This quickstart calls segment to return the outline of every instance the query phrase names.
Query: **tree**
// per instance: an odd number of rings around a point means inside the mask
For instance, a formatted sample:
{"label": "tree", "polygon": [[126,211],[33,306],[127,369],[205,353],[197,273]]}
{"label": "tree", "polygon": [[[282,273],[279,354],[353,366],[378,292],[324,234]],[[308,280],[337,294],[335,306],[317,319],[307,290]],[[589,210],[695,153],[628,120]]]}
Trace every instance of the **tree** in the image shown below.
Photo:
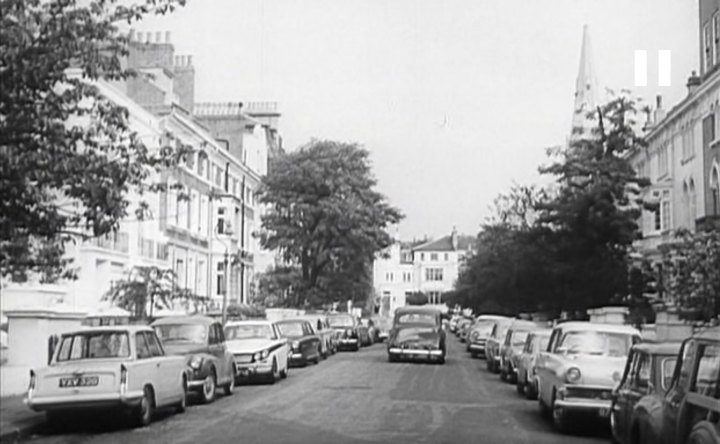
{"label": "tree", "polygon": [[720,315],[720,231],[702,231],[694,233],[687,230],[677,230],[674,235],[674,241],[661,246],[662,257],[663,283],[668,297],[682,309],[696,312],[699,318],[708,321]]}
{"label": "tree", "polygon": [[293,294],[293,286],[300,282],[300,272],[298,268],[290,266],[276,266],[258,275],[258,290],[256,295],[251,301],[255,304],[266,307],[279,307],[295,305],[298,304]]}
{"label": "tree", "polygon": [[[137,134],[130,129],[127,110],[104,97],[93,82],[100,79],[114,81],[123,80],[135,73],[122,67],[121,59],[128,54],[128,39],[118,26],[134,23],[147,14],[166,14],[185,0],[150,0],[137,4],[116,0],[90,0],[82,2],[71,0],[0,0],[0,158],[0,276],[13,275],[22,279],[27,272],[41,271],[46,281],[71,276],[64,254],[66,243],[81,237],[104,235],[113,231],[128,213],[130,205],[127,195],[129,191],[156,191],[160,185],[147,182],[154,171],[174,165],[183,153],[167,146],[156,152],[148,149]],[[144,215],[148,207],[141,203],[136,210],[139,216]]]}
{"label": "tree", "polygon": [[297,305],[311,304],[315,305],[347,299],[364,300],[370,293],[368,272],[376,253],[390,245],[392,240],[386,229],[402,219],[401,212],[387,203],[385,197],[375,190],[376,180],[372,177],[368,151],[355,144],[314,140],[294,152],[281,155],[271,162],[270,173],[264,178],[259,195],[259,201],[270,209],[262,218],[261,244],[266,248],[280,251],[285,261],[298,266],[301,275],[294,287]]}
{"label": "tree", "polygon": [[194,294],[188,290],[179,287],[176,283],[176,276],[172,270],[151,266],[136,266],[129,273],[127,278],[114,284],[112,288],[102,297],[116,305],[133,313],[135,318],[144,319],[152,316],[155,309],[166,309],[171,307],[174,302],[178,301],[196,305],[196,311],[199,305],[205,305],[209,299]]}

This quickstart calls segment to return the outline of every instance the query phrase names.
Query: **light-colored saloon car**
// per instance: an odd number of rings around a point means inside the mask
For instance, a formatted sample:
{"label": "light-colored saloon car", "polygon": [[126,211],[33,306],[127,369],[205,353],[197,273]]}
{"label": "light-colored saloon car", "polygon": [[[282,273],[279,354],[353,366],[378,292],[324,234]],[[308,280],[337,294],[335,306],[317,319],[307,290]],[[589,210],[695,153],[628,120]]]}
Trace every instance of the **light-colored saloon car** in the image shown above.
{"label": "light-colored saloon car", "polygon": [[66,413],[79,410],[93,410],[103,408],[123,408],[130,412],[136,425],[143,426],[150,423],[155,408],[174,405],[178,412],[184,411],[186,406],[187,378],[185,358],[177,356],[167,356],[153,329],[145,326],[114,326],[86,328],[62,334],[48,367],[31,371],[26,403],[34,411],[45,411],[49,422],[59,424]]}
{"label": "light-colored saloon car", "polygon": [[576,414],[592,415],[609,421],[612,391],[621,379],[627,357],[632,346],[641,340],[640,332],[631,326],[583,322],[565,322],[553,328],[547,350],[541,352],[537,359],[536,365],[538,390],[538,399],[541,411],[546,414],[551,412],[554,425],[560,432],[568,430],[571,415]]}
{"label": "light-colored saloon car", "polygon": [[288,374],[289,362],[289,345],[287,339],[282,337],[278,328],[274,322],[261,320],[249,320],[245,321],[231,321],[226,324],[224,331],[228,349],[234,355],[236,372],[236,383],[243,379],[260,378],[272,384],[280,378],[286,378]]}
{"label": "light-colored saloon car", "polygon": [[493,328],[486,342],[485,350],[487,370],[493,373],[500,373],[501,355],[501,349],[504,344],[508,330],[512,324],[514,320],[510,318],[500,319],[495,321]]}
{"label": "light-colored saloon car", "polygon": [[467,337],[467,351],[470,352],[473,358],[481,357],[485,358],[485,349],[487,340],[490,335],[497,320],[508,320],[508,317],[496,315],[481,315],[476,318],[469,331]]}
{"label": "light-colored saloon car", "polygon": [[550,329],[542,329],[529,332],[522,351],[518,357],[515,365],[516,371],[516,387],[519,394],[524,394],[527,399],[531,400],[535,400],[537,396],[537,385],[536,364],[537,358],[541,351],[545,350],[547,347],[551,331]]}

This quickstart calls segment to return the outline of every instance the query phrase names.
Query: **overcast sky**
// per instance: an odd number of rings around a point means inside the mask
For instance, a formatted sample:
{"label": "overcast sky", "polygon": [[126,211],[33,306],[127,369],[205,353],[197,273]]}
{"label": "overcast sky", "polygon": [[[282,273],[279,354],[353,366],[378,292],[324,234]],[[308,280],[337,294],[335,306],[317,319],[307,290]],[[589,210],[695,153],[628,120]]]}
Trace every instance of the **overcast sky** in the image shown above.
{"label": "overcast sky", "polygon": [[[546,162],[545,148],[563,143],[570,129],[575,81],[578,69],[583,24],[589,25],[597,77],[601,88],[627,88],[650,102],[661,93],[667,108],[685,97],[687,76],[698,67],[698,1],[692,0],[188,0],[188,5],[170,16],[145,20],[137,30],[171,30],[177,55],[191,54],[196,68],[196,101],[278,101],[283,116],[280,124],[286,150],[292,150],[314,137],[357,142],[370,149],[379,190],[407,215],[399,230],[402,238],[446,235],[455,225],[461,233],[476,234],[495,196],[514,183],[540,183],[537,167]],[[657,87],[657,53],[661,49],[672,50],[672,87]],[[634,50],[649,50],[648,87],[634,88]]]}

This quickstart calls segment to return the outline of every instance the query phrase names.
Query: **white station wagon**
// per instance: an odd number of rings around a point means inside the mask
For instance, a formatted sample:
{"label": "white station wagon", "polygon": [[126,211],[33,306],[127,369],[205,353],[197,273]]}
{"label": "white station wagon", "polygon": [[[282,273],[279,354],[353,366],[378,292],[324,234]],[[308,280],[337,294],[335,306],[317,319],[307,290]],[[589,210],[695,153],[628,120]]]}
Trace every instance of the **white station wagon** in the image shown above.
{"label": "white station wagon", "polygon": [[583,322],[566,322],[553,327],[547,349],[539,354],[536,363],[538,398],[541,411],[546,414],[552,413],[552,417],[555,427],[560,431],[565,431],[570,424],[569,415],[581,413],[598,417],[609,422],[612,389],[620,381],[628,354],[633,344],[641,341],[641,335],[639,331],[629,326]]}
{"label": "white station wagon", "polygon": [[60,338],[48,367],[30,371],[30,384],[25,402],[33,410],[46,412],[48,422],[59,424],[65,413],[83,409],[112,408],[122,408],[129,411],[135,424],[141,426],[150,424],[155,407],[174,406],[178,412],[184,411],[186,406],[187,380],[185,360],[182,356],[166,356],[161,343],[152,328],[145,326],[114,326],[85,328],[63,334]]}

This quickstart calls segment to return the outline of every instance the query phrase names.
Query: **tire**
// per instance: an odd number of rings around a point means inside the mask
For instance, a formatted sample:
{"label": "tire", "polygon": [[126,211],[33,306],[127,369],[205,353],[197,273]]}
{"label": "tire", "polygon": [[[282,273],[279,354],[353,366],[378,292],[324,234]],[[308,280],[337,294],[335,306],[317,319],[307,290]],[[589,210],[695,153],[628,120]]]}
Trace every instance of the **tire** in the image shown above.
{"label": "tire", "polygon": [[232,374],[232,375],[229,382],[223,386],[223,391],[225,396],[229,396],[233,395],[235,387],[235,370],[233,365]]}
{"label": "tire", "polygon": [[472,351],[470,352],[471,358],[475,359],[479,359],[477,358],[479,357],[477,352],[474,352]]}
{"label": "tire", "polygon": [[555,405],[555,394],[553,394],[551,408],[553,424],[555,430],[562,434],[566,434],[569,428],[568,413],[561,408]]}
{"label": "tire", "polygon": [[393,363],[398,362],[398,358],[392,354],[390,353],[388,353],[388,362]]}
{"label": "tire", "polygon": [[488,372],[492,372],[492,361],[491,359],[487,359],[486,362],[486,368]]}
{"label": "tire", "polygon": [[526,390],[525,385],[524,383],[520,382],[519,378],[516,382],[516,392],[520,395],[522,396],[525,395]]}
{"label": "tire", "polygon": [[507,381],[511,384],[517,384],[518,378],[516,373],[514,370],[510,369],[507,373]]}
{"label": "tire", "polygon": [[687,443],[690,444],[711,444],[720,442],[720,438],[714,426],[705,420],[696,424],[691,431]]}
{"label": "tire", "polygon": [[215,370],[213,369],[209,375],[207,375],[202,386],[200,390],[201,400],[203,404],[208,404],[214,401],[215,397],[215,391],[217,387],[217,382]]}
{"label": "tire", "polygon": [[360,350],[360,346],[359,341],[355,346],[353,350],[354,352],[358,352]]}
{"label": "tire", "polygon": [[143,397],[142,397],[139,405],[133,410],[133,422],[136,427],[144,427],[150,424],[152,420],[153,410],[153,398],[151,389],[149,387],[145,387],[143,391]]}
{"label": "tire", "polygon": [[286,359],[286,364],[284,369],[283,370],[279,372],[280,378],[285,379],[288,377],[289,368],[289,364]]}
{"label": "tire", "polygon": [[270,384],[275,384],[275,383],[280,377],[278,370],[278,366],[277,361],[274,357],[273,361],[270,374],[267,381]]}
{"label": "tire", "polygon": [[508,382],[508,376],[504,366],[500,368],[499,375],[500,380],[504,382]]}
{"label": "tire", "polygon": [[438,363],[441,365],[444,365],[446,360],[446,357],[444,353],[439,360],[438,359]]}
{"label": "tire", "polygon": [[186,411],[188,394],[187,383],[186,377],[183,375],[182,382],[182,397],[180,401],[175,405],[175,413],[183,413]]}
{"label": "tire", "polygon": [[550,412],[550,408],[546,405],[542,399],[542,397],[538,389],[538,396],[537,396],[539,411],[542,417],[547,418],[551,417]]}
{"label": "tire", "polygon": [[530,400],[534,400],[538,398],[538,391],[534,381],[529,381],[526,383],[525,390],[525,395],[526,399]]}

